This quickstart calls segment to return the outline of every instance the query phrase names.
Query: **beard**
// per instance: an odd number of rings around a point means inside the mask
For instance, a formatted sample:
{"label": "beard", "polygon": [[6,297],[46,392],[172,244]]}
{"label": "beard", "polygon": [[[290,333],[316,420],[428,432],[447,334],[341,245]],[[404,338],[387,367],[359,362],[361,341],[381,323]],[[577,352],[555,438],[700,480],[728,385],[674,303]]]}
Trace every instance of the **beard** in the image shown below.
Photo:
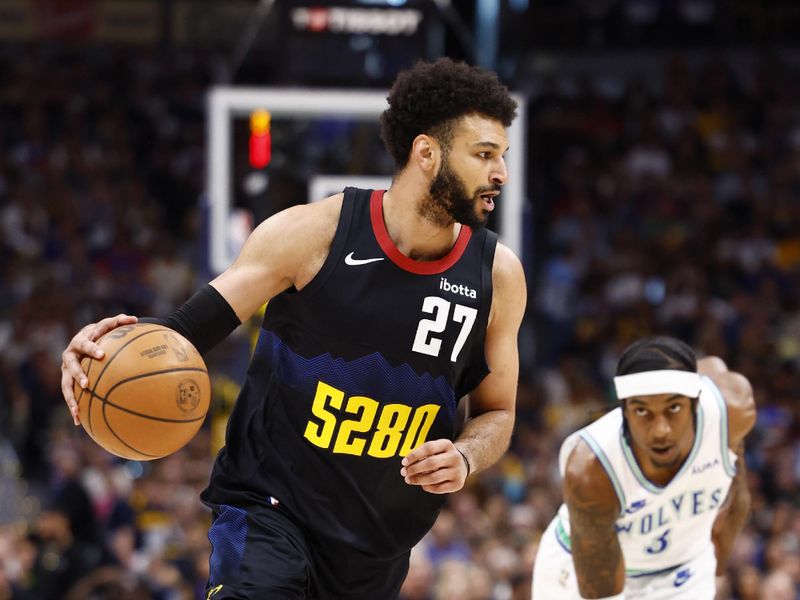
{"label": "beard", "polygon": [[431,181],[428,197],[422,203],[420,207],[421,214],[438,225],[447,226],[455,222],[476,229],[485,226],[488,219],[489,211],[484,210],[480,207],[481,201],[480,194],[489,191],[499,190],[499,186],[488,186],[477,190],[474,194],[470,195],[461,179],[454,173],[445,157],[439,172]]}

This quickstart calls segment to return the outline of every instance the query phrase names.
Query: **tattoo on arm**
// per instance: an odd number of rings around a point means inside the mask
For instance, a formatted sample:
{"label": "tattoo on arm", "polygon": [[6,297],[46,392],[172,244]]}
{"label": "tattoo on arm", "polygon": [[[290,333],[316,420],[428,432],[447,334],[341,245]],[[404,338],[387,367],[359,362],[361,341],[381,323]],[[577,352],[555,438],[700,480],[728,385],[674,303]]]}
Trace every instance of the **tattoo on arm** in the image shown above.
{"label": "tattoo on arm", "polygon": [[600,598],[617,594],[623,592],[625,575],[623,558],[615,528],[617,514],[616,507],[600,506],[588,493],[583,495],[572,489],[568,503],[570,521],[572,554],[581,596],[585,598]]}

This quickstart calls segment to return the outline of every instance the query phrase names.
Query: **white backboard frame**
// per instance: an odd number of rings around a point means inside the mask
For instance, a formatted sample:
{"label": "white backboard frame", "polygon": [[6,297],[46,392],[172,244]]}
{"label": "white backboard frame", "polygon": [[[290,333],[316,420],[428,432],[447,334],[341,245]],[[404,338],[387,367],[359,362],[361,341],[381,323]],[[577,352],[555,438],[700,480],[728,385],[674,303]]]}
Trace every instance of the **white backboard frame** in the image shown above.
{"label": "white backboard frame", "polygon": [[[273,117],[321,118],[334,116],[377,121],[380,115],[387,107],[386,92],[305,88],[280,88],[215,86],[209,91],[207,110],[207,197],[209,213],[209,267],[213,274],[221,273],[233,262],[239,249],[229,242],[231,213],[232,175],[232,119],[238,117],[248,117],[253,110],[260,108],[268,110]],[[524,97],[514,94],[519,105],[517,118],[508,130],[510,150],[506,156],[509,179],[500,198],[502,205],[498,230],[501,240],[520,257],[522,250],[522,234],[525,181],[526,129],[526,103]],[[345,178],[351,186],[358,178]]]}

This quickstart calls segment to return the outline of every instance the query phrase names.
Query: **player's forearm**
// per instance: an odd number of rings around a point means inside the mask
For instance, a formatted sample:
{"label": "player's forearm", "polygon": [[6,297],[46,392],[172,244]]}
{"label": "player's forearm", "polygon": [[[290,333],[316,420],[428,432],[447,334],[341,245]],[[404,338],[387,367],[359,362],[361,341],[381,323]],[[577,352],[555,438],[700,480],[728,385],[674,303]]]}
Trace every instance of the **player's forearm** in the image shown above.
{"label": "player's forearm", "polygon": [[[736,537],[746,522],[749,514],[750,502],[749,491],[745,497],[719,512],[714,526],[715,532],[712,536],[715,547],[715,553],[717,560],[716,575],[722,575],[725,571],[726,565],[731,553]],[[717,531],[717,524],[721,525]]]}
{"label": "player's forearm", "polygon": [[571,553],[581,598],[617,598],[623,591],[625,584],[625,564],[616,529],[616,524],[622,505],[607,473],[594,452],[585,442],[579,441],[571,453],[565,467],[563,482],[563,495],[569,514]]}
{"label": "player's forearm", "polygon": [[205,354],[216,346],[241,324],[234,310],[222,295],[212,285],[206,285],[169,316],[165,318],[144,317],[138,320],[143,323],[155,323],[169,327],[187,338],[201,354]]}
{"label": "player's forearm", "polygon": [[573,561],[581,597],[589,599],[613,597],[623,592],[625,578],[624,563],[618,540],[613,527],[609,528],[603,519],[592,513],[572,509],[569,514],[572,525],[571,538]]}
{"label": "player's forearm", "polygon": [[715,548],[717,563],[717,575],[723,574],[737,535],[741,530],[746,522],[750,511],[751,498],[746,479],[746,470],[742,447],[738,450],[737,473],[732,483],[727,500],[716,517],[712,531],[712,538]]}
{"label": "player's forearm", "polygon": [[514,415],[512,411],[504,410],[490,410],[468,420],[462,432],[454,443],[468,459],[470,467],[470,474],[486,469],[495,463],[505,453],[509,444],[514,423]]}

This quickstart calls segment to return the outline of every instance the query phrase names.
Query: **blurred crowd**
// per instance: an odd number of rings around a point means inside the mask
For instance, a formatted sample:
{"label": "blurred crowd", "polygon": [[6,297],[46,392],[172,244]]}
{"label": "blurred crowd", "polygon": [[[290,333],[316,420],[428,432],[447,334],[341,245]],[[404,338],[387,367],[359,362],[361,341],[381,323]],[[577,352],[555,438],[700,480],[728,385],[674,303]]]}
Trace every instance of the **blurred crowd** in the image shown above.
{"label": "blurred crowd", "polygon": [[[750,68],[714,57],[693,68],[676,58],[650,81],[631,80],[616,95],[587,81],[569,84],[553,79],[533,102],[530,142],[535,209],[539,212],[537,263],[530,274],[537,286],[532,302],[539,344],[534,399],[530,404],[520,396],[520,425],[515,446],[525,466],[527,490],[534,494],[553,485],[544,467],[530,470],[551,447],[536,436],[549,435],[553,443],[609,406],[613,399],[608,386],[621,350],[638,337],[655,332],[671,333],[693,345],[699,353],[719,356],[753,382],[759,413],[757,426],[746,442],[754,515],[738,541],[721,598],[795,599],[800,581],[800,404],[796,403],[800,376],[800,117],[795,71],[774,56],[763,56]],[[536,438],[538,449],[521,443]]]}
{"label": "blurred crowd", "polygon": [[[402,600],[522,600],[530,597],[530,573],[539,537],[561,502],[556,457],[561,439],[614,405],[609,383],[620,350],[639,336],[658,332],[676,335],[748,376],[755,387],[760,419],[746,447],[754,513],[737,543],[726,578],[720,578],[720,600],[797,600],[800,583],[800,408],[794,400],[800,381],[800,120],[797,73],[773,56],[747,68],[712,58],[696,69],[675,58],[649,81],[627,80],[614,94],[588,80],[567,83],[554,77],[529,101],[529,183],[535,215],[528,278],[531,291],[526,327],[536,339],[536,351],[523,369],[518,398],[518,422],[511,449],[498,465],[474,477],[465,489],[452,496],[432,531],[414,550]],[[170,600],[201,598],[207,575],[209,515],[196,499],[210,472],[214,431],[207,427],[181,452],[150,464],[118,459],[101,450],[69,418],[60,391],[60,352],[77,328],[107,314],[164,315],[207,279],[203,256],[203,215],[197,204],[204,185],[204,91],[212,77],[208,63],[188,54],[70,54],[52,47],[23,52],[10,47],[0,51],[0,599],[123,598]],[[207,357],[220,381],[241,367],[240,353],[220,349]],[[232,391],[217,388],[216,406],[229,404]],[[247,347],[247,335],[230,343]]]}
{"label": "blurred crowd", "polygon": [[506,42],[510,46],[521,42],[524,48],[552,48],[639,49],[647,51],[660,47],[673,48],[679,43],[684,47],[718,47],[722,44],[749,45],[792,43],[796,37],[797,26],[800,22],[800,9],[794,0],[771,0],[767,3],[748,0],[540,0],[536,2],[509,2],[510,10],[506,16],[510,27],[517,28],[521,39]]}

